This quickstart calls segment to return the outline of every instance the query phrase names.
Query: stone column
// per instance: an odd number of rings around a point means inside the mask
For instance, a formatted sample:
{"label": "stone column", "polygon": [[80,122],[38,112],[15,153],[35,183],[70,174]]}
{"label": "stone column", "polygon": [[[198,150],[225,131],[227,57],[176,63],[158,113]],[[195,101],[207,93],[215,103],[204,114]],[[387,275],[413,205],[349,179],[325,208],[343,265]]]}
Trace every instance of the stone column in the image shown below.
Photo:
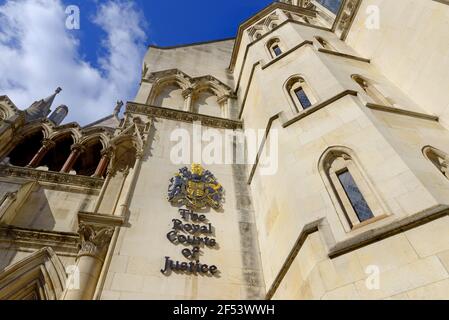
{"label": "stone column", "polygon": [[65,163],[63,167],[60,172],[63,173],[69,173],[72,169],[76,161],[81,154],[82,153],[84,152],[84,146],[77,144],[76,144],[71,147],[71,151],[72,151]]}
{"label": "stone column", "polygon": [[126,191],[126,195],[124,200],[122,204],[120,205],[120,209],[116,214],[123,217],[126,215],[129,205],[131,199],[131,195],[134,190],[137,180],[138,176],[140,173],[141,168],[143,160],[143,152],[139,150],[136,154],[136,161],[135,165],[133,169],[132,175],[130,179],[130,184],[128,190]]}
{"label": "stone column", "polygon": [[85,223],[81,222],[79,227],[80,243],[80,250],[77,257],[75,269],[78,277],[75,277],[80,281],[75,281],[72,287],[67,290],[64,300],[91,300],[93,297],[101,271],[110,240],[114,232],[114,226],[109,226]]}
{"label": "stone column", "polygon": [[30,162],[27,166],[27,167],[34,168],[38,167],[40,163],[49,150],[55,146],[55,142],[51,140],[45,139],[42,144],[42,146]]}
{"label": "stone column", "polygon": [[224,118],[228,118],[229,116],[229,111],[230,99],[229,95],[226,95],[219,97],[217,100],[221,107],[221,117]]}
{"label": "stone column", "polygon": [[185,100],[184,111],[190,112],[194,111],[192,109],[192,101],[193,91],[190,87],[182,92],[182,94]]}
{"label": "stone column", "polygon": [[102,178],[104,175],[107,169],[108,165],[110,161],[111,155],[109,151],[107,151],[102,153],[102,157],[99,163],[93,176],[93,177]]}
{"label": "stone column", "polygon": [[98,211],[102,202],[107,191],[112,178],[112,174],[113,175],[117,174],[114,171],[110,170],[107,173],[107,174],[106,178],[99,195],[96,201],[95,206],[94,213],[98,213]]}

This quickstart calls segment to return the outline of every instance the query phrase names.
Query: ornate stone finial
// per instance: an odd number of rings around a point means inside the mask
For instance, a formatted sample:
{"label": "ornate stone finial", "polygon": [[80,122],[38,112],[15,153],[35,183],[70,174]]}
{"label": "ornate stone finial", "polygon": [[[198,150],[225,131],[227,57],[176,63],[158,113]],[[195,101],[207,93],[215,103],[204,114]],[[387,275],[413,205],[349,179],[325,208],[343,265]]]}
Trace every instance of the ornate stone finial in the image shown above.
{"label": "ornate stone finial", "polygon": [[123,102],[124,101],[118,100],[116,104],[116,107],[114,109],[114,115],[118,115],[120,112],[124,104]]}
{"label": "ornate stone finial", "polygon": [[114,227],[108,226],[99,226],[91,224],[81,223],[80,224],[78,232],[80,236],[80,250],[78,255],[81,256],[86,255],[101,258],[104,251],[107,247],[107,245],[110,241],[114,231]]}
{"label": "ornate stone finial", "polygon": [[146,63],[144,62],[142,70],[142,78],[144,78],[149,69]]}
{"label": "ornate stone finial", "polygon": [[55,91],[55,94],[59,94],[62,90],[62,88],[61,87],[57,87]]}

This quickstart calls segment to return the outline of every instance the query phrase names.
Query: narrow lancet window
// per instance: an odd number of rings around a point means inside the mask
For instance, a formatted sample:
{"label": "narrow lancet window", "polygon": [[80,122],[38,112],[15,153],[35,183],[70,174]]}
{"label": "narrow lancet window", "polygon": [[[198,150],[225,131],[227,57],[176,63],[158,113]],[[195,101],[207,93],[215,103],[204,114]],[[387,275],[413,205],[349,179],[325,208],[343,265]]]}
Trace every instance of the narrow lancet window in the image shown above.
{"label": "narrow lancet window", "polygon": [[348,232],[354,229],[376,221],[382,217],[387,216],[386,209],[383,205],[380,197],[359,164],[353,157],[353,153],[349,148],[343,147],[331,147],[321,156],[319,168],[327,189],[332,200],[337,213],[346,231]]}
{"label": "narrow lancet window", "polygon": [[274,56],[278,56],[282,54],[282,51],[278,45],[274,45],[272,49],[274,54],[276,55]]}
{"label": "narrow lancet window", "polygon": [[364,197],[353,178],[348,169],[338,174],[338,178],[352,206],[360,222],[363,222],[372,219],[374,216]]}
{"label": "narrow lancet window", "polygon": [[308,108],[312,105],[303,88],[301,87],[298,88],[294,90],[294,91],[297,98],[303,109],[307,109]]}

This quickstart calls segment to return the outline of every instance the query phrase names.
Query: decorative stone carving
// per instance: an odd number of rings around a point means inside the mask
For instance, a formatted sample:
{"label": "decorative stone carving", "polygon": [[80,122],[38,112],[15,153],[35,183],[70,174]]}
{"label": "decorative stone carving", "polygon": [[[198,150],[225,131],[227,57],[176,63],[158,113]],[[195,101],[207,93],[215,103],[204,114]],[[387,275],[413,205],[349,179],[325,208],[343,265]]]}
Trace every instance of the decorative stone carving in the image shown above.
{"label": "decorative stone carving", "polygon": [[336,30],[338,31],[337,36],[338,34],[343,41],[348,33],[352,22],[358,9],[360,5],[361,0],[346,0],[343,5],[343,8],[341,9],[339,17],[337,17],[336,26]]}
{"label": "decorative stone carving", "polygon": [[426,158],[433,163],[438,170],[447,178],[449,179],[449,155],[442,151],[438,149],[431,146],[427,146],[423,148],[423,153]]}
{"label": "decorative stone carving", "polygon": [[42,147],[47,148],[45,149],[49,149],[53,148],[56,144],[56,142],[52,140],[46,139],[44,139],[42,143]]}
{"label": "decorative stone carving", "polygon": [[142,159],[144,153],[144,149],[147,134],[152,124],[153,120],[151,119],[145,122],[140,117],[127,115],[123,126],[121,130],[111,141],[111,145],[114,146],[115,150],[111,159],[111,168],[112,166],[111,174],[114,175],[116,171],[122,171],[134,166],[136,159]]}
{"label": "decorative stone carving", "polygon": [[78,143],[71,145],[71,150],[72,152],[83,153],[86,151],[86,147],[83,145],[79,143]]}
{"label": "decorative stone carving", "polygon": [[134,103],[127,103],[127,112],[134,113],[138,113],[159,118],[163,118],[177,121],[190,122],[199,121],[205,126],[218,128],[229,129],[233,130],[242,129],[242,122],[240,121],[232,120],[199,114],[189,112],[166,108],[140,104]]}
{"label": "decorative stone carving", "polygon": [[280,16],[275,12],[268,16],[264,19],[260,21],[256,24],[249,28],[247,32],[252,39],[253,41],[258,39],[258,38],[269,31],[274,28],[273,23],[274,23],[278,24],[280,20]]}
{"label": "decorative stone carving", "polygon": [[24,178],[29,180],[38,181],[43,181],[58,184],[64,184],[78,186],[87,188],[100,189],[103,185],[104,179],[82,176],[76,176],[62,173],[46,171],[37,170],[35,169],[18,167],[5,165],[0,165],[0,176],[9,177],[13,177]]}
{"label": "decorative stone carving", "polygon": [[123,101],[117,101],[116,106],[114,109],[114,114],[113,112],[114,118],[115,116],[118,121],[119,117],[119,114],[124,104]]}
{"label": "decorative stone carving", "polygon": [[71,234],[67,233],[51,231],[39,231],[13,227],[2,227],[0,230],[0,244],[4,244],[9,247],[12,244],[19,247],[23,250],[31,250],[40,249],[46,247],[52,247],[57,253],[71,256],[75,256],[78,251],[78,242],[79,236],[75,233]]}
{"label": "decorative stone carving", "polygon": [[5,105],[13,111],[14,114],[14,112],[18,112],[20,111],[11,100],[8,96],[4,95],[3,95],[1,96],[0,97],[0,103],[4,104]]}
{"label": "decorative stone carving", "polygon": [[141,78],[142,76],[142,79],[145,77],[149,69],[147,64],[144,62],[143,64]]}
{"label": "decorative stone carving", "polygon": [[101,258],[102,255],[107,247],[107,245],[110,241],[114,231],[114,227],[110,226],[97,225],[84,223],[80,223],[78,232],[80,236],[80,247],[79,256],[84,256],[86,255]]}
{"label": "decorative stone carving", "polygon": [[193,94],[193,90],[192,88],[188,88],[184,90],[183,89],[182,95],[184,99],[185,99]]}
{"label": "decorative stone carving", "polygon": [[3,199],[0,203],[0,205],[4,203],[4,201],[8,200],[12,201],[16,200],[17,196],[17,191],[13,192],[8,192],[4,195]]}

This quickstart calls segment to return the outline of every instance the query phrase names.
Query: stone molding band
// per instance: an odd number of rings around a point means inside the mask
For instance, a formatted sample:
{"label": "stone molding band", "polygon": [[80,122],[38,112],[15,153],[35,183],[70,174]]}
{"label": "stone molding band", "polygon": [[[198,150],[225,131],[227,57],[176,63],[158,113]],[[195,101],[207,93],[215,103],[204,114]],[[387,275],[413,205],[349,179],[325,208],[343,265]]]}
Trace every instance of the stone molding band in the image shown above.
{"label": "stone molding band", "polygon": [[200,121],[204,126],[219,128],[224,129],[229,129],[233,130],[242,129],[243,125],[241,121],[231,120],[228,119],[198,114],[190,112],[160,107],[153,106],[144,104],[140,104],[132,102],[127,102],[127,112],[132,113],[136,113],[154,117],[160,118],[191,123],[196,121]]}
{"label": "stone molding band", "polygon": [[79,236],[75,233],[69,233],[50,231],[38,231],[24,228],[14,227],[0,227],[0,245],[3,243],[8,245],[8,248],[12,244],[19,247],[21,251],[33,251],[37,248],[51,247],[58,254],[69,256],[76,256],[78,252],[78,242]]}
{"label": "stone molding band", "polygon": [[72,185],[81,187],[97,189],[101,189],[103,185],[104,180],[100,178],[72,175],[63,173],[47,171],[38,170],[30,168],[19,167],[7,165],[0,165],[0,176],[7,177],[13,177],[22,178],[34,181],[42,181],[57,184],[61,184]]}

